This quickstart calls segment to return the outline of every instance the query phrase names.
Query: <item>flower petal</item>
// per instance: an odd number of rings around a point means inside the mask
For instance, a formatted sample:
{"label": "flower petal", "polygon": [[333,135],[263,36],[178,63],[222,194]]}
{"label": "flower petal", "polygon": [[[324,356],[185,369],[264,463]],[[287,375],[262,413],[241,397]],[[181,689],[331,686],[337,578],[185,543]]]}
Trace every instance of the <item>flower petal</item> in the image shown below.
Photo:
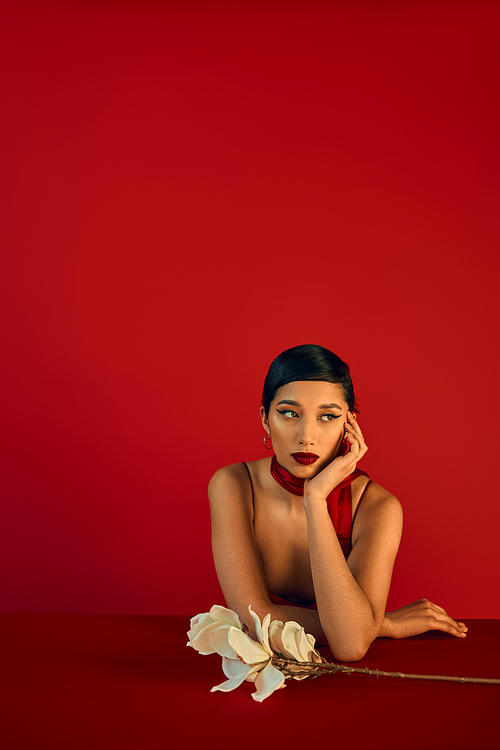
{"label": "flower petal", "polygon": [[257,614],[253,612],[250,604],[248,608],[253,620],[257,637],[259,642],[262,643],[263,639],[263,633],[261,623],[259,618]]}
{"label": "flower petal", "polygon": [[280,621],[275,621],[271,624],[270,631],[270,636],[272,645],[275,650],[281,653],[286,657],[290,659],[296,659],[298,654],[296,652],[294,632],[294,626],[297,626],[297,622],[292,624],[290,622],[284,623]]}
{"label": "flower petal", "polygon": [[299,655],[299,661],[313,662],[312,661],[318,662],[322,660],[315,648],[315,640],[313,636],[306,633],[303,627],[299,627],[296,632],[296,642]]}
{"label": "flower petal", "polygon": [[306,633],[303,627],[295,623],[296,627],[294,630],[295,645],[298,656],[298,661],[304,662],[317,661],[314,657],[316,656],[320,659],[319,655],[314,648],[315,641],[314,637]]}
{"label": "flower petal", "polygon": [[210,611],[210,617],[215,621],[222,622],[226,624],[237,628],[241,630],[242,628],[241,622],[238,616],[234,611],[224,607],[220,605],[213,605]]}
{"label": "flower petal", "polygon": [[291,656],[285,652],[285,648],[282,640],[282,632],[284,627],[284,623],[278,620],[274,620],[271,624],[269,630],[270,643],[273,649],[286,656]]}
{"label": "flower petal", "polygon": [[212,621],[211,620],[210,613],[201,613],[191,618],[190,622],[190,626],[191,630],[198,622],[205,622],[208,620]]}
{"label": "flower petal", "polygon": [[245,676],[241,680],[246,679],[246,675],[254,668],[247,665],[238,658],[229,658],[223,657],[222,662],[222,668],[224,673],[226,677],[231,678],[238,676],[242,674]]}
{"label": "flower petal", "polygon": [[322,659],[319,653],[315,647],[315,638],[310,634],[304,634],[308,644],[308,656],[307,661],[315,662],[320,663]]}
{"label": "flower petal", "polygon": [[251,668],[246,665],[241,665],[244,667],[244,671],[239,674],[233,676],[224,682],[212,688],[211,692],[219,691],[226,692],[230,691],[236,688],[242,684]]}
{"label": "flower petal", "polygon": [[[238,659],[238,656],[233,648],[229,644],[229,633],[233,628],[225,624],[217,623],[215,628],[212,628],[209,634],[209,639],[210,647],[221,656],[233,659]],[[241,632],[237,628],[235,632]]]}
{"label": "flower petal", "polygon": [[268,663],[265,668],[258,673],[255,679],[255,684],[257,691],[252,694],[252,698],[260,703],[273,692],[278,689],[285,686],[285,679],[283,674],[270,663]]}
{"label": "flower petal", "polygon": [[263,620],[262,625],[259,618],[257,614],[253,612],[250,604],[249,611],[255,624],[256,635],[258,640],[264,647],[269,654],[272,655],[272,651],[269,644],[269,632],[270,614],[266,615]]}
{"label": "flower petal", "polygon": [[196,638],[203,629],[207,627],[208,624],[213,624],[213,620],[212,622],[211,618],[209,623],[205,622],[201,622],[195,623],[191,629],[187,632],[188,637],[191,641]]}
{"label": "flower petal", "polygon": [[204,655],[215,653],[215,650],[210,641],[210,633],[214,630],[222,627],[227,628],[228,626],[213,621],[200,628],[200,623],[194,627],[192,631],[189,631],[188,636],[189,637],[193,631],[194,634],[190,639],[191,646]]}
{"label": "flower petal", "polygon": [[208,636],[204,637],[198,638],[200,634],[207,626],[215,624],[209,613],[203,613],[191,618],[190,622],[191,626],[187,634],[189,641],[187,645],[192,647],[204,654],[209,654],[214,652],[210,648],[208,641]]}
{"label": "flower petal", "polygon": [[262,624],[263,637],[261,642],[264,647],[269,654],[272,655],[272,651],[270,647],[269,638],[269,630],[271,614],[267,614],[264,618]]}
{"label": "flower petal", "polygon": [[219,690],[225,692],[232,690],[239,686],[244,681],[254,682],[256,675],[261,667],[258,666],[250,667],[238,659],[223,658],[222,665],[224,673],[229,679],[225,682],[212,688],[211,692]]}
{"label": "flower petal", "polygon": [[247,675],[245,679],[245,681],[251,682],[255,682],[256,677],[258,673],[263,667],[264,662],[262,664],[252,667]]}
{"label": "flower petal", "polygon": [[297,630],[300,629],[300,625],[293,621],[288,621],[285,623],[281,634],[282,642],[285,648],[285,655],[297,660],[300,661],[301,657],[297,645]]}
{"label": "flower petal", "polygon": [[296,630],[295,635],[295,640],[299,657],[299,661],[308,661],[308,643],[304,640],[305,632],[302,627]]}
{"label": "flower petal", "polygon": [[262,662],[266,662],[270,659],[270,655],[262,645],[252,639],[242,631],[235,628],[230,628],[228,640],[229,645],[233,647],[239,658],[243,660],[246,664],[251,665]]}

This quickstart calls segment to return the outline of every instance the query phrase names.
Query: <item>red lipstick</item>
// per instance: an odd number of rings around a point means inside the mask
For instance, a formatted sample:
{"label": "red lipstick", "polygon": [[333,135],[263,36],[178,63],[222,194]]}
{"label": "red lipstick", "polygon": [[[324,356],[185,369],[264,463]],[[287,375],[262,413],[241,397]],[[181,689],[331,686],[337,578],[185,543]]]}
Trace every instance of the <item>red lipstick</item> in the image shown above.
{"label": "red lipstick", "polygon": [[319,456],[313,453],[309,452],[299,452],[291,454],[296,462],[305,465],[310,465],[316,462],[319,458]]}

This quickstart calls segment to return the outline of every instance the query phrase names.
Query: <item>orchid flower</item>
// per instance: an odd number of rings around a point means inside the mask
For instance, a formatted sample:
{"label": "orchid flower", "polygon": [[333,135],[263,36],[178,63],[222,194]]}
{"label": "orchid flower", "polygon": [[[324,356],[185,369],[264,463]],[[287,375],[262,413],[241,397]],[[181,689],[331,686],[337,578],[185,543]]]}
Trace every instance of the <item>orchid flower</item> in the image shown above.
{"label": "orchid flower", "polygon": [[[245,681],[255,682],[256,691],[251,696],[259,703],[276,690],[285,686],[285,678],[294,674],[286,674],[274,665],[275,654],[297,662],[322,661],[315,648],[313,636],[305,634],[304,629],[295,622],[283,623],[279,621],[270,622],[270,614],[265,615],[263,623],[249,605],[249,611],[254,623],[257,641],[253,640],[244,632],[238,616],[231,610],[215,605],[210,611],[192,618],[188,644],[203,654],[218,653],[223,657],[222,668],[228,680],[212,688],[212,691],[221,691],[226,692],[234,689]],[[303,679],[304,675],[297,675],[294,679]]]}

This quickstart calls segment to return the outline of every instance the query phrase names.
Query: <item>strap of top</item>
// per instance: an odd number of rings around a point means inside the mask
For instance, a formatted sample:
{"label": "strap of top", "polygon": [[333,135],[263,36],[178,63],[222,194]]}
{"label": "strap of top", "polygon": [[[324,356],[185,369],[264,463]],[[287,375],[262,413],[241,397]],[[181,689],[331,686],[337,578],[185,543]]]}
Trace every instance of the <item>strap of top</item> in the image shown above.
{"label": "strap of top", "polygon": [[252,496],[252,508],[254,508],[254,495],[253,484],[250,472],[248,466],[246,462],[242,462],[248,474],[249,479],[251,488]]}
{"label": "strap of top", "polygon": [[353,521],[352,512],[352,501],[351,484],[359,476],[368,476],[367,472],[357,469],[331,491],[327,499],[327,503],[328,511],[345,557],[347,559],[351,550],[351,534]]}

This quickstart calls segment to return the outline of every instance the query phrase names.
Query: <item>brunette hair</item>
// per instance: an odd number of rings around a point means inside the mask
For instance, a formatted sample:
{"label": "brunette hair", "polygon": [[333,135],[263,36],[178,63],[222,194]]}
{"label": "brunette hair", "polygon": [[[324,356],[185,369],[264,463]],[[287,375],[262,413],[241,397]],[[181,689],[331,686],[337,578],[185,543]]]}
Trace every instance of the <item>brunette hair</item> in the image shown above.
{"label": "brunette hair", "polygon": [[350,411],[357,411],[353,386],[348,365],[330,350],[315,344],[305,344],[293,347],[284,351],[277,356],[271,364],[264,382],[262,401],[266,416],[268,417],[271,404],[279,388],[291,382],[298,381],[324,381],[337,384],[341,387],[343,396],[348,405]]}

